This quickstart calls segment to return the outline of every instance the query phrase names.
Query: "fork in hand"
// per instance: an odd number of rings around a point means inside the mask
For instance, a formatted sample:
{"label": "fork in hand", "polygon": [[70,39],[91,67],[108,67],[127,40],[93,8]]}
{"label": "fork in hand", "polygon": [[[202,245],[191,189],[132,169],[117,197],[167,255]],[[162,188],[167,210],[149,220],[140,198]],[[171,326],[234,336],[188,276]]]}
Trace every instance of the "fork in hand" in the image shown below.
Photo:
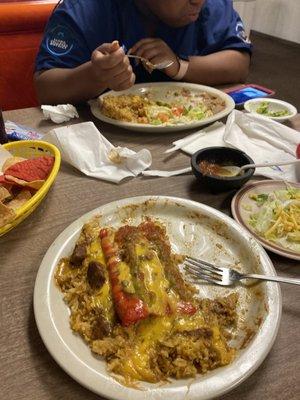
{"label": "fork in hand", "polygon": [[287,278],[283,277],[271,276],[252,274],[242,274],[235,270],[230,268],[217,266],[202,260],[197,259],[192,257],[186,257],[183,263],[184,268],[188,273],[193,278],[205,280],[211,283],[224,286],[230,286],[234,283],[243,279],[249,279],[247,278],[287,283],[293,284],[300,285],[300,279]]}
{"label": "fork in hand", "polygon": [[167,68],[175,63],[171,60],[166,60],[156,64],[151,63],[149,60],[143,57],[135,55],[129,54],[125,45],[120,46],[122,47],[127,57],[139,60],[151,70],[157,69],[160,70]]}
{"label": "fork in hand", "polygon": [[152,64],[150,61],[145,58],[142,57],[129,54],[127,54],[127,57],[137,59],[139,60],[152,70],[157,69],[161,70],[162,69],[168,68],[169,66],[173,65],[174,61],[170,60],[166,60],[162,62],[156,64]]}

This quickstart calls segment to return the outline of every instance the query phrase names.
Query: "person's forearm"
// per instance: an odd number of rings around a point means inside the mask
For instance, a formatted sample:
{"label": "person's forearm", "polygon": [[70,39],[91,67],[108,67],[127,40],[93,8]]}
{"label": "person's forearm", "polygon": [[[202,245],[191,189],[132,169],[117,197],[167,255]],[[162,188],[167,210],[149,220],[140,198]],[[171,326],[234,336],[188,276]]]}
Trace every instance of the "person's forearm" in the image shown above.
{"label": "person's forearm", "polygon": [[38,99],[41,104],[78,103],[89,99],[95,97],[103,92],[107,88],[102,84],[97,84],[91,69],[91,62],[86,63],[73,69],[56,68],[36,73],[34,78]]}
{"label": "person's forearm", "polygon": [[250,57],[248,53],[231,50],[224,50],[222,51],[205,56],[196,56],[190,57],[190,60],[188,70],[183,80],[189,82],[210,85],[220,85],[224,84],[244,82],[248,73],[250,61]]}

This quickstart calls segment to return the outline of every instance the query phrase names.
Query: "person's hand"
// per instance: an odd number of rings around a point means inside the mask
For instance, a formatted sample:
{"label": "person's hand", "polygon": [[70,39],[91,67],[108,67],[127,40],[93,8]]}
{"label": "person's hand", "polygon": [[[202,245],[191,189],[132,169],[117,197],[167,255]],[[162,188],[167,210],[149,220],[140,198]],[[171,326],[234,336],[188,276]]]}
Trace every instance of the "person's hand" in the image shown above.
{"label": "person's hand", "polygon": [[172,78],[178,73],[180,67],[179,62],[176,55],[171,49],[163,40],[156,38],[147,38],[139,41],[130,49],[128,53],[136,55],[144,58],[148,60],[153,64],[156,64],[168,60],[175,61],[172,65],[164,70],[167,75]]}
{"label": "person's hand", "polygon": [[104,43],[93,52],[91,57],[92,71],[95,81],[99,84],[113,90],[118,91],[130,88],[135,83],[135,76],[133,72],[128,58],[125,54],[123,49],[119,45],[117,41],[110,43]]}

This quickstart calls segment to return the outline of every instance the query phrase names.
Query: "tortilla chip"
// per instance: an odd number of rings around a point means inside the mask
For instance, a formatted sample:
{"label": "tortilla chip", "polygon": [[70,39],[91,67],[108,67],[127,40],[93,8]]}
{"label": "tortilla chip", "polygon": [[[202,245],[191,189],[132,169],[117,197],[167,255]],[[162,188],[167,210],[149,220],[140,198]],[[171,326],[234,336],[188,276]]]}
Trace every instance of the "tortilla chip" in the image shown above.
{"label": "tortilla chip", "polygon": [[13,221],[16,216],[16,214],[14,210],[8,207],[2,203],[0,201],[0,227],[1,227]]}
{"label": "tortilla chip", "polygon": [[31,159],[27,159],[23,161],[17,163],[6,169],[5,176],[8,175],[12,176],[25,181],[30,182],[40,180],[45,180],[48,176],[52,169],[54,162],[54,156],[42,156],[35,158]]}
{"label": "tortilla chip", "polygon": [[19,162],[26,160],[25,158],[21,157],[11,157],[7,159],[2,166],[2,171],[5,172],[5,170],[12,166],[13,165]]}
{"label": "tortilla chip", "polygon": [[7,175],[5,175],[6,181],[8,182],[12,182],[18,185],[23,187],[27,187],[32,189],[39,190],[43,185],[45,181],[46,180],[36,180],[29,182],[17,178],[13,176]]}
{"label": "tortilla chip", "polygon": [[25,189],[22,189],[15,197],[14,199],[7,203],[6,204],[7,207],[14,210],[14,211],[21,207],[23,205],[32,197],[30,191]]}
{"label": "tortilla chip", "polygon": [[5,186],[0,185],[0,201],[2,201],[6,199],[8,199],[12,197],[12,195],[7,188],[3,187]]}
{"label": "tortilla chip", "polygon": [[11,191],[11,190],[14,185],[14,183],[6,180],[4,176],[5,175],[0,175],[0,185],[4,187],[9,191]]}

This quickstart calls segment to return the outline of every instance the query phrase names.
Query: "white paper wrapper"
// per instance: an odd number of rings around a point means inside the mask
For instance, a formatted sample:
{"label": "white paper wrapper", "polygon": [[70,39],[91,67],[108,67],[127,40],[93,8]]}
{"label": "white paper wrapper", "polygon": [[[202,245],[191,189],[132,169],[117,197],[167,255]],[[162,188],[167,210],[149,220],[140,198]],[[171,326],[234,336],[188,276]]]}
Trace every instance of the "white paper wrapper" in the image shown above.
{"label": "white paper wrapper", "polygon": [[[199,146],[203,146],[203,148],[210,147],[212,142],[216,146],[225,146],[223,139],[224,128],[224,124],[221,122],[216,122],[211,125],[205,128],[182,139],[180,139],[172,143],[174,146],[164,152],[168,154],[180,149],[190,154],[195,153],[194,148]],[[222,133],[220,136],[220,132]]]}
{"label": "white paper wrapper", "polygon": [[62,104],[60,105],[55,106],[47,105],[42,105],[41,108],[46,119],[50,119],[54,122],[59,124],[68,121],[73,118],[77,118],[79,117],[78,113],[76,109],[73,105],[69,104]]}
{"label": "white paper wrapper", "polygon": [[125,178],[130,177],[135,177],[151,165],[152,161],[152,157],[150,151],[145,148],[137,153],[127,148],[117,147],[113,146],[98,130],[92,122],[85,122],[69,126],[56,128],[45,135],[43,139],[57,146],[61,152],[62,159],[79,170],[86,175],[111,182],[118,183]]}
{"label": "white paper wrapper", "polygon": [[150,170],[144,171],[143,170],[142,175],[147,176],[167,177],[170,177],[179,175],[189,173],[192,171],[191,167],[181,169],[172,171],[154,170]]}

